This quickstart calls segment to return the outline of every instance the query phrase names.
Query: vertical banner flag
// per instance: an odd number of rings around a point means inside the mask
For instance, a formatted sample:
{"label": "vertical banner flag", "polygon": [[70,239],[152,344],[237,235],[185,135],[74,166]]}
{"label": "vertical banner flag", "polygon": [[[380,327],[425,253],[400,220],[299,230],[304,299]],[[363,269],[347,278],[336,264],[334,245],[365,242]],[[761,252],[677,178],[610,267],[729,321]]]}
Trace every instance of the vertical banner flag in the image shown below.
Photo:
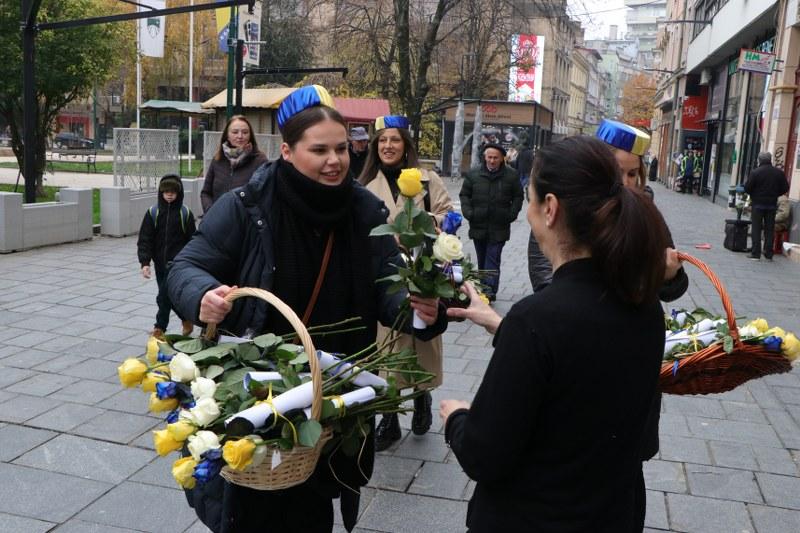
{"label": "vertical banner flag", "polygon": [[262,5],[261,1],[256,1],[254,5],[253,14],[249,14],[247,9],[240,10],[238,17],[239,21],[238,30],[238,38],[245,41],[243,52],[243,63],[258,66],[260,59],[260,44],[256,43],[260,40],[261,23]]}
{"label": "vertical banner flag", "polygon": [[525,102],[530,101],[537,102],[541,101],[542,70],[545,38],[539,35],[516,34],[512,36],[511,51],[511,65],[509,75],[509,88],[508,101],[519,102]]}
{"label": "vertical banner flag", "polygon": [[[161,16],[159,17],[150,17],[139,19],[140,51],[142,55],[152,57],[163,57],[164,53],[165,17]],[[158,10],[165,9],[165,0],[149,0],[147,5]],[[138,5],[137,9],[141,12],[147,12],[152,10]]]}
{"label": "vertical banner flag", "polygon": [[[228,44],[230,16],[231,8],[229,7],[215,9],[217,33],[217,38],[220,52],[224,53],[228,53]],[[218,3],[224,0],[216,0]]]}

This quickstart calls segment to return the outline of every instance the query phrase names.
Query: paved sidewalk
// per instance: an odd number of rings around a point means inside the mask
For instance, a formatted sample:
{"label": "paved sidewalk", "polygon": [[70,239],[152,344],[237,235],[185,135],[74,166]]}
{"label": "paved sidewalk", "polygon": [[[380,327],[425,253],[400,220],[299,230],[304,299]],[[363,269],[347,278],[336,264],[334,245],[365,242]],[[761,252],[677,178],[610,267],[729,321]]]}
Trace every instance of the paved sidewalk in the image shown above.
{"label": "paved sidewalk", "polygon": [[[172,479],[168,468],[175,457],[156,458],[149,431],[162,421],[147,414],[146,395],[137,390],[123,390],[117,382],[116,367],[126,357],[141,354],[155,314],[156,282],[141,280],[136,263],[135,238],[97,238],[91,241],[0,256],[0,532],[205,532]],[[648,505],[647,526],[650,531],[783,533],[800,530],[800,372],[756,380],[724,395],[664,398],[661,425],[661,454],[647,465]],[[378,457],[371,485],[364,490],[358,532],[425,533],[463,532],[467,503],[473,488],[443,441],[438,416],[430,433],[422,438],[409,435]],[[722,248],[724,209],[697,197],[680,195],[656,185],[656,201],[668,221],[678,247],[705,260],[726,284],[738,315],[763,318],[800,333],[800,265],[778,256],[774,262],[754,262]],[[490,339],[481,328],[454,322],[445,335],[445,384],[434,392],[434,405],[442,398],[472,399],[491,355]],[[505,248],[498,308],[503,313],[518,299],[530,293],[526,254],[528,227],[523,213],[514,225],[511,242]],[[721,311],[719,297],[701,273],[689,265],[690,290],[677,306],[700,306]],[[694,244],[710,242],[712,250],[695,250]],[[410,416],[400,418],[405,429],[410,426]],[[447,183],[457,199],[457,186]]]}

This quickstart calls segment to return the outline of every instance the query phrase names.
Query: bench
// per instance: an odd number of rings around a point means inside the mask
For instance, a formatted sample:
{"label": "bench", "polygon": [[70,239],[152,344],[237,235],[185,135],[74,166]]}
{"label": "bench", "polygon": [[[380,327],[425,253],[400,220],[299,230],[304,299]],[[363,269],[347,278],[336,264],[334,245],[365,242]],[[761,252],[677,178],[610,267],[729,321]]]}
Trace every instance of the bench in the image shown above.
{"label": "bench", "polygon": [[86,164],[88,173],[92,169],[97,172],[96,166],[97,150],[93,149],[51,149],[47,155],[46,162],[49,167],[50,172],[54,172],[54,163],[71,163]]}

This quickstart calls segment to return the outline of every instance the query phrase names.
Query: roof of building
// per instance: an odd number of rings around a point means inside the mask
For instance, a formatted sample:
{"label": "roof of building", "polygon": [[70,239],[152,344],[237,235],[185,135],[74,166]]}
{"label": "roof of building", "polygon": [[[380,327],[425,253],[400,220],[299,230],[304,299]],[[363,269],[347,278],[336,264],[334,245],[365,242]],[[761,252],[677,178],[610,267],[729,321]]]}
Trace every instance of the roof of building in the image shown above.
{"label": "roof of building", "polygon": [[357,98],[346,98],[334,97],[335,107],[347,121],[371,123],[378,117],[391,114],[390,106],[388,101],[383,99]]}
{"label": "roof of building", "polygon": [[200,102],[193,102],[152,99],[145,102],[139,106],[139,109],[188,114],[209,114],[214,112],[207,109],[203,109]]}

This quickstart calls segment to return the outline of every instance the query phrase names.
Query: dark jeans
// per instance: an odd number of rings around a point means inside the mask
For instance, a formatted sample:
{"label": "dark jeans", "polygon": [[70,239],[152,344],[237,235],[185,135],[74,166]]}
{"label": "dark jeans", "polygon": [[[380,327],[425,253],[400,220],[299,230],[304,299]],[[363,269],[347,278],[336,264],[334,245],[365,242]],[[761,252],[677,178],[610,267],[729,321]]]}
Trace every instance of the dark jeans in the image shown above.
{"label": "dark jeans", "polygon": [[167,289],[167,279],[168,269],[161,269],[157,267],[155,269],[158,288],[156,300],[158,306],[158,310],[154,327],[166,331],[168,326],[170,313],[173,306],[169,297]]}
{"label": "dark jeans", "polygon": [[484,280],[485,284],[489,287],[489,292],[488,296],[496,296],[499,286],[500,267],[502,251],[505,242],[491,242],[480,240],[473,240],[476,251],[478,262],[478,268],[482,270],[488,270],[495,271]]}
{"label": "dark jeans", "polygon": [[751,210],[752,232],[752,244],[751,255],[754,257],[760,257],[761,249],[761,233],[763,228],[764,236],[763,253],[766,258],[771,258],[773,254],[774,229],[776,210],[775,208],[759,208],[754,206]]}

